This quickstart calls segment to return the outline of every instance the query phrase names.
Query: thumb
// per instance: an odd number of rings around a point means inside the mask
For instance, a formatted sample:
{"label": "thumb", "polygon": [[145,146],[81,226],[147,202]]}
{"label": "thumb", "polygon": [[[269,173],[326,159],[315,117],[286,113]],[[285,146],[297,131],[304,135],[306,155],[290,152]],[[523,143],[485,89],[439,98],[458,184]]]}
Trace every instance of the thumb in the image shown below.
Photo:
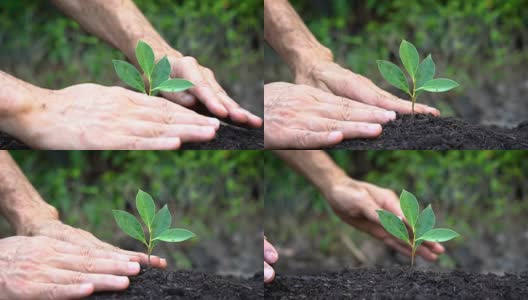
{"label": "thumb", "polygon": [[161,95],[168,100],[169,100],[175,103],[186,107],[190,107],[196,104],[197,100],[195,96],[190,93],[186,91],[182,91],[184,92],[173,93],[167,92],[161,92]]}

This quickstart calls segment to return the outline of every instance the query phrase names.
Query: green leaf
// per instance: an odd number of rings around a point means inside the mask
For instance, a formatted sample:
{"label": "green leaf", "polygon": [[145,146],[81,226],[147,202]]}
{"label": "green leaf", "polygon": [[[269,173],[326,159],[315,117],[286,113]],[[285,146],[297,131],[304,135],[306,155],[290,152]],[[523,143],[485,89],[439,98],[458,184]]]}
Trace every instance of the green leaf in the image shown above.
{"label": "green leaf", "polygon": [[170,212],[167,207],[167,205],[164,206],[164,207],[157,212],[152,223],[152,225],[151,229],[152,235],[151,237],[152,239],[158,236],[163,232],[170,228],[171,223],[172,219]]}
{"label": "green leaf", "polygon": [[409,243],[409,237],[407,229],[402,221],[395,215],[387,211],[381,210],[377,210],[378,215],[381,223],[385,230],[397,238]]}
{"label": "green leaf", "polygon": [[150,229],[154,218],[156,209],[155,204],[151,196],[145,192],[141,190],[139,190],[136,196],[136,207],[139,213],[146,226]]}
{"label": "green leaf", "polygon": [[417,89],[421,87],[427,82],[433,79],[435,74],[435,65],[431,55],[428,55],[420,64],[418,67],[416,74],[415,89]]}
{"label": "green leaf", "polygon": [[171,72],[171,68],[170,63],[165,55],[155,66],[152,73],[151,80],[151,90],[154,89],[164,82],[169,78]]}
{"label": "green leaf", "polygon": [[416,90],[423,90],[431,92],[444,92],[452,89],[459,86],[459,84],[453,80],[441,78],[437,78],[439,79],[433,79],[427,82],[421,87]]}
{"label": "green leaf", "polygon": [[415,225],[418,218],[419,212],[419,205],[417,200],[415,196],[405,190],[403,190],[400,196],[400,206],[405,217],[414,232]]}
{"label": "green leaf", "polygon": [[194,86],[194,84],[189,81],[182,79],[174,78],[176,79],[170,79],[165,81],[158,86],[154,89],[152,90],[158,90],[168,92],[179,92],[184,91]]}
{"label": "green leaf", "polygon": [[419,63],[419,55],[417,50],[414,45],[404,40],[403,40],[400,46],[399,51],[400,58],[405,68],[412,78],[415,78],[416,71]]}
{"label": "green leaf", "polygon": [[167,242],[179,242],[184,241],[191,238],[195,236],[195,234],[189,230],[177,228],[172,228],[174,229],[170,229],[163,232],[157,237],[153,240],[159,240]]}
{"label": "green leaf", "polygon": [[409,94],[409,86],[404,74],[398,66],[388,61],[378,60],[377,62],[379,71],[382,75],[389,83],[403,91]]}
{"label": "green leaf", "polygon": [[415,232],[415,239],[417,239],[421,237],[425,233],[433,229],[435,222],[435,215],[431,207],[431,205],[428,205],[420,214],[416,223]]}
{"label": "green leaf", "polygon": [[442,242],[450,240],[459,236],[459,234],[453,230],[441,228],[436,228],[438,229],[434,229],[430,230],[423,235],[417,240],[422,240],[434,242]]}
{"label": "green leaf", "polygon": [[146,43],[142,41],[139,41],[135,49],[136,57],[140,66],[149,79],[151,78],[152,71],[154,66],[154,54],[152,48]]}
{"label": "green leaf", "polygon": [[145,88],[143,79],[138,71],[134,66],[127,62],[118,60],[113,60],[113,64],[116,72],[118,76],[121,80],[129,85],[135,89],[144,93],[145,93]]}
{"label": "green leaf", "polygon": [[125,211],[117,210],[112,210],[113,215],[116,222],[121,229],[127,234],[133,238],[138,240],[146,244],[144,232],[142,227],[138,220],[131,214]]}

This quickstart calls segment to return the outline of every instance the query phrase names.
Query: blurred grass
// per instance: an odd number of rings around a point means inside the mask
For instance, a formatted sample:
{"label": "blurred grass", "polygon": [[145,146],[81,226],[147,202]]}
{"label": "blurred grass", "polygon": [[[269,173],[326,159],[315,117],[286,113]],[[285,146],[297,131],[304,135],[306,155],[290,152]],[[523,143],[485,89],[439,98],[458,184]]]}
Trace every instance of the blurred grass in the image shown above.
{"label": "blurred grass", "polygon": [[[110,63],[112,59],[125,58],[120,53],[91,35],[84,32],[76,22],[66,17],[47,0],[10,0],[0,2],[0,46],[0,69],[38,85],[50,88],[61,88],[74,84],[89,82],[110,85],[119,82]],[[261,64],[262,56],[262,0],[206,0],[198,1],[180,0],[176,1],[164,0],[156,1],[138,0],[134,1],[153,25],[170,44],[184,54],[194,56],[204,65],[213,69],[221,83],[231,86],[238,80],[253,74],[254,67]]]}
{"label": "blurred grass", "polygon": [[115,242],[117,229],[111,213],[111,209],[126,209],[135,211],[135,195],[140,188],[152,195],[159,207],[167,203],[173,216],[173,226],[179,226],[193,230],[199,236],[194,242],[203,239],[217,239],[219,235],[232,235],[238,232],[260,231],[260,225],[253,221],[261,217],[263,206],[263,196],[261,182],[263,164],[258,151],[158,151],[154,152],[142,151],[102,151],[98,152],[78,151],[10,151],[25,174],[44,199],[60,211],[61,219],[68,224],[86,229],[102,239]]}
{"label": "blurred grass", "polygon": [[[402,189],[414,192],[423,207],[431,202],[437,216],[438,226],[447,226],[460,232],[464,239],[454,242],[460,244],[467,240],[485,239],[487,235],[495,236],[513,234],[508,230],[516,226],[516,222],[525,218],[528,214],[528,152],[523,151],[328,151],[334,160],[353,178],[395,190],[399,194]],[[297,174],[268,151],[265,155],[266,162],[265,201],[265,214],[264,229],[277,245],[283,245],[301,237],[309,242],[315,253],[324,253],[329,255],[342,247],[339,235],[344,230],[350,233],[356,231],[347,228],[334,214],[318,191],[309,183]]]}

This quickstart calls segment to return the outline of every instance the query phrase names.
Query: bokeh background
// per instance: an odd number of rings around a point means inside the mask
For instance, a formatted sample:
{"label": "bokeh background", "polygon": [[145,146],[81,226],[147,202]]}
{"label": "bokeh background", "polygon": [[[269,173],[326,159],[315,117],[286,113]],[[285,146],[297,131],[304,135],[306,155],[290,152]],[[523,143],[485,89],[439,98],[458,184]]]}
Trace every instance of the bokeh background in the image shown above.
{"label": "bokeh background", "polygon": [[[212,69],[220,83],[232,97],[242,105],[261,116],[263,112],[263,103],[262,76],[259,70],[263,63],[263,0],[203,0],[199,1],[187,0],[134,0],[136,4],[162,36],[176,49],[185,54],[195,57],[203,65]],[[112,59],[124,59],[124,55],[109,46],[97,38],[83,31],[75,21],[65,16],[47,0],[3,0],[0,4],[0,69],[28,82],[51,89],[60,89],[71,85],[90,82],[105,85],[123,85],[116,76],[111,63]]]}
{"label": "bokeh background", "polygon": [[[445,116],[455,115],[476,123],[512,126],[527,120],[528,104],[526,97],[528,90],[528,12],[526,0],[430,0],[418,1],[396,0],[290,0],[313,33],[324,45],[332,49],[338,62],[354,71],[370,78],[380,86],[402,97],[407,98],[381,78],[376,65],[376,59],[390,60],[400,65],[398,51],[401,40],[405,39],[415,44],[422,58],[431,53],[436,64],[437,76],[456,80],[462,86],[449,93],[425,93],[418,101],[439,107]],[[265,47],[265,82],[291,81],[292,77],[286,66],[270,48]]]}
{"label": "bokeh background", "polygon": [[[528,269],[528,231],[525,220],[528,216],[528,151],[339,151],[328,151],[334,159],[351,177],[394,190],[399,194],[403,188],[416,195],[422,208],[431,203],[437,217],[437,227],[446,227],[456,230],[462,237],[446,243],[446,254],[439,257],[438,263],[429,263],[420,258],[416,261],[418,268],[445,270],[459,268],[473,272],[520,272]],[[345,267],[356,267],[360,266],[379,267],[397,264],[405,266],[410,265],[410,259],[395,252],[376,239],[345,224],[335,215],[320,193],[308,182],[271,153],[266,153],[265,208],[264,230],[267,237],[278,249],[281,257],[276,269],[283,273],[317,273],[323,270],[340,270]]]}
{"label": "bokeh background", "polygon": [[[173,216],[172,227],[186,228],[196,233],[197,237],[183,243],[160,243],[153,253],[167,258],[171,268],[190,268],[201,271],[242,276],[251,276],[262,269],[261,255],[262,251],[263,185],[262,179],[263,165],[262,154],[257,151],[154,151],[100,151],[96,152],[56,151],[10,151],[13,156],[30,181],[47,202],[59,209],[62,221],[72,226],[87,230],[103,240],[126,249],[144,251],[142,244],[129,237],[118,228],[111,213],[111,209],[122,209],[137,214],[134,200],[139,188],[152,195],[159,208],[167,204]],[[0,217],[0,238],[12,235],[14,231]]]}

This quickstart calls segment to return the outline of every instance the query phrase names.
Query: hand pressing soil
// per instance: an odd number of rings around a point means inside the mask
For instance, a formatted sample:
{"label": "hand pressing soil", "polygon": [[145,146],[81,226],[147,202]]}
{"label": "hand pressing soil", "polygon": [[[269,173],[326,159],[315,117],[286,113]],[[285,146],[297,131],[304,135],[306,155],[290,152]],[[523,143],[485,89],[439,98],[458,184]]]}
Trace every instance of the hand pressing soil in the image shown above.
{"label": "hand pressing soil", "polygon": [[398,115],[396,120],[383,125],[383,132],[378,138],[370,139],[359,139],[347,140],[333,147],[332,149],[375,150],[395,150],[399,149],[428,150],[471,149],[481,150],[486,149],[494,149],[498,150],[509,149],[528,149],[528,121],[522,123],[515,128],[509,129],[493,126],[470,124],[459,118],[441,118],[422,114],[420,115]]}
{"label": "hand pressing soil", "polygon": [[403,299],[528,299],[528,273],[514,274],[508,274],[501,276],[490,274],[474,274],[456,270],[451,272],[429,272],[405,267],[403,268],[373,269],[360,268],[331,273],[321,273],[316,276],[286,276],[278,275],[273,283],[265,285],[265,299]]}
{"label": "hand pressing soil", "polygon": [[242,299],[263,299],[264,295],[263,274],[257,274],[251,278],[245,279],[229,276],[223,276],[215,275],[193,271],[170,271],[155,269],[151,269],[147,270],[143,269],[138,276],[130,277],[130,285],[127,290],[120,292],[109,292],[97,293],[88,298],[93,300],[122,299],[132,300],[137,299],[150,299],[154,300],[165,299],[227,299],[231,300]]}

